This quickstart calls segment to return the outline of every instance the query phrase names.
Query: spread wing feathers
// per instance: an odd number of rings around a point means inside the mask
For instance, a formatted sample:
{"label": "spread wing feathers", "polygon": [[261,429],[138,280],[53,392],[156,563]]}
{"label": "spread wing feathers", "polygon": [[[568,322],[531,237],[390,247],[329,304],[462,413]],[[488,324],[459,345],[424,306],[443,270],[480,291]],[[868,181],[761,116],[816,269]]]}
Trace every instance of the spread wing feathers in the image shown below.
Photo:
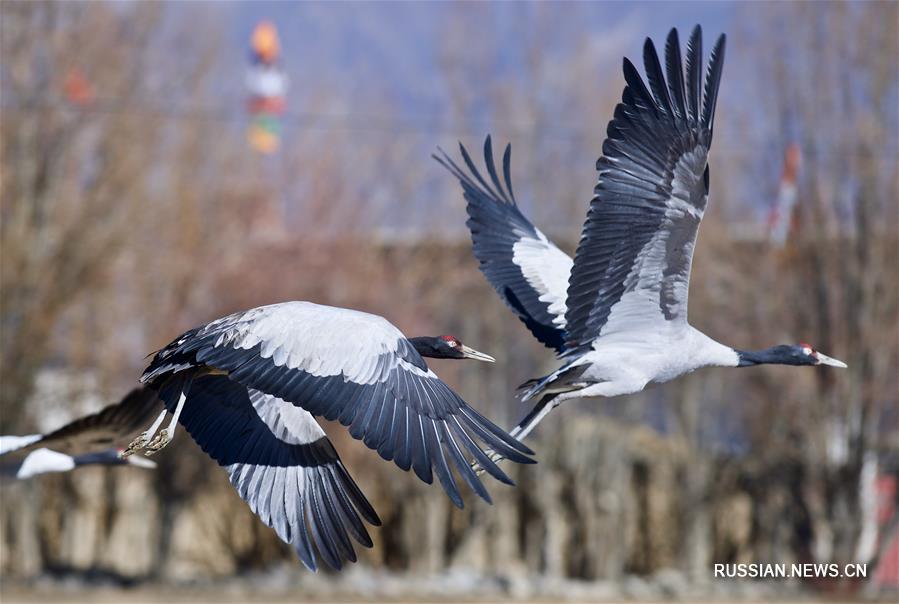
{"label": "spread wing feathers", "polygon": [[697,25],[687,47],[686,89],[677,34],[673,29],[666,42],[665,76],[653,43],[647,38],[643,52],[648,89],[632,64],[624,58],[624,73],[627,84],[607,130],[602,156],[597,163],[599,177],[581,237],[569,283],[566,316],[569,353],[584,353],[596,338],[641,329],[654,329],[670,321],[686,321],[688,288],[693,249],[709,193],[707,160],[712,138],[713,117],[724,56],[725,36],[719,38],[712,52],[705,82],[704,98],[700,98],[702,64],[701,31]]}
{"label": "spread wing feathers", "polygon": [[498,176],[492,150],[491,137],[487,136],[484,145],[485,165],[493,187],[482,177],[464,146],[460,144],[461,153],[470,173],[465,172],[443,151],[433,157],[459,180],[463,188],[474,253],[479,262],[481,271],[506,304],[520,319],[540,342],[560,353],[564,351],[565,307],[568,279],[574,261],[555,245],[521,213],[513,195],[510,176],[511,146],[507,144],[503,158],[504,183]]}
{"label": "spread wing feathers", "polygon": [[[335,420],[348,427],[351,435],[403,469],[413,469],[423,482],[432,483],[434,472],[453,502],[462,508],[462,499],[450,468],[451,463],[470,487],[488,502],[491,497],[469,466],[465,450],[479,462],[488,458],[477,441],[519,463],[532,463],[529,449],[471,408],[430,370],[409,341],[385,319],[364,313],[303,302],[293,302],[254,309],[224,318],[187,333],[158,353],[141,379],[162,385],[176,367],[211,367],[227,372],[231,380],[297,405],[312,414]],[[513,483],[495,464],[488,464],[487,471],[504,483]]]}
{"label": "spread wing feathers", "polygon": [[[372,547],[372,542],[362,520],[376,526],[381,524],[376,512],[350,476],[323,430],[309,413],[275,397],[245,387],[220,374],[195,377],[179,421],[201,448],[227,470],[232,485],[264,523],[275,530],[279,538],[293,546],[302,562],[313,571],[317,568],[316,555],[333,568],[340,569],[345,560],[357,561],[349,536],[365,547]],[[164,387],[160,394],[167,400],[177,400],[177,391],[172,398]]]}
{"label": "spread wing feathers", "polygon": [[8,435],[0,436],[0,456],[5,455],[14,451],[27,451],[33,448],[28,446],[39,441],[44,437],[40,434],[22,435]]}
{"label": "spread wing feathers", "polygon": [[75,420],[56,430],[45,435],[33,435],[22,437],[2,437],[3,442],[0,446],[0,455],[13,451],[23,453],[40,448],[50,448],[55,451],[71,455],[84,454],[95,450],[119,446],[127,443],[133,435],[143,429],[152,421],[153,415],[161,410],[159,398],[153,388],[141,387],[133,390],[118,403],[105,407],[100,411]]}

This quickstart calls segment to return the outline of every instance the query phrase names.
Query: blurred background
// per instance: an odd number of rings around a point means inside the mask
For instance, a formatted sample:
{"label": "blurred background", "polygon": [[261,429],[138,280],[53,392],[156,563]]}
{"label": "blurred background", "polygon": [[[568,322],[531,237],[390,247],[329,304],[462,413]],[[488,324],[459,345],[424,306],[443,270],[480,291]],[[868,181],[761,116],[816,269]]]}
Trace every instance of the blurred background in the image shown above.
{"label": "blurred background", "polygon": [[[539,465],[512,469],[517,489],[490,483],[494,507],[468,496],[466,510],[455,510],[442,492],[382,461],[340,429],[328,430],[348,467],[385,521],[359,563],[341,574],[308,572],[232,490],[225,474],[186,437],[158,455],[159,471],[93,468],[0,486],[0,568],[4,598],[105,590],[139,601],[236,598],[563,598],[586,599],[894,597],[899,583],[899,383],[899,176],[899,3],[491,3],[53,3],[4,1],[0,6],[0,220],[0,434],[46,430],[117,400],[135,385],[149,354],[189,327],[236,310],[294,298],[382,313],[409,335],[451,333],[500,360],[485,368],[437,361],[431,366],[473,405],[503,426],[511,426],[526,410],[512,395],[516,384],[556,367],[554,359],[498,300],[472,258],[459,184],[428,156],[439,145],[455,155],[459,140],[477,151],[489,132],[497,146],[512,141],[512,179],[522,210],[564,250],[573,252],[592,192],[605,129],[623,89],[622,56],[639,60],[646,35],[661,44],[669,27],[704,26],[706,49],[720,31],[729,36],[713,149],[711,198],[694,264],[690,322],[713,337],[743,349],[804,340],[850,364],[844,372],[771,367],[698,373],[631,397],[574,402],[542,424],[533,441]],[[868,563],[865,580],[715,580],[713,563]]]}

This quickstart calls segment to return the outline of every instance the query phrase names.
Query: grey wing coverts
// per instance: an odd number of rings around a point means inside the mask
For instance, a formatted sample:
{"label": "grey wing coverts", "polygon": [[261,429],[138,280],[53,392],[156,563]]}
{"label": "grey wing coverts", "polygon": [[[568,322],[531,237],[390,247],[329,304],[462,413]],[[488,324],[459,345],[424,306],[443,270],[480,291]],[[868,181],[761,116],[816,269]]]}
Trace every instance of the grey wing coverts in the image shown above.
{"label": "grey wing coverts", "polygon": [[[611,332],[639,328],[639,322],[686,321],[687,295],[693,249],[708,197],[708,152],[711,145],[714,115],[723,62],[725,38],[722,34],[712,51],[703,92],[701,32],[699,26],[693,31],[687,48],[686,79],[681,66],[680,47],[676,30],[672,30],[666,42],[665,73],[650,39],[644,44],[644,64],[649,84],[648,88],[630,61],[624,58],[624,73],[627,84],[608,129],[602,156],[597,163],[599,177],[575,258],[569,286],[566,317],[568,350],[575,354],[589,348],[594,340]],[[614,321],[614,313],[621,316],[621,321]]]}

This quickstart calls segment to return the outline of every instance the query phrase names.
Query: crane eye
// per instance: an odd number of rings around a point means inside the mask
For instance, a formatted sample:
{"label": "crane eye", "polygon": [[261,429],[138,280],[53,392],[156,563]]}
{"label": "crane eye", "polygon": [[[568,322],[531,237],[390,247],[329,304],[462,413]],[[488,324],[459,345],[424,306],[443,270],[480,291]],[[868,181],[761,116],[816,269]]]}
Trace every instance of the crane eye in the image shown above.
{"label": "crane eye", "polygon": [[805,346],[802,348],[802,352],[806,355],[810,355],[814,352],[812,348],[807,346]]}
{"label": "crane eye", "polygon": [[459,343],[454,337],[450,336],[442,336],[441,339],[446,342],[448,346],[452,347],[456,347]]}

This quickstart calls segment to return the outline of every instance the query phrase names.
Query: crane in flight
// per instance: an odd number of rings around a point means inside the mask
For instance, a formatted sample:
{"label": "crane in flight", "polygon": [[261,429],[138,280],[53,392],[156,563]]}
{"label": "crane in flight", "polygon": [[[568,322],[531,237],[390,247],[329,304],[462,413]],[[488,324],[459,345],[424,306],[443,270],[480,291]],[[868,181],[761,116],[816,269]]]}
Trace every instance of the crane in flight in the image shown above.
{"label": "crane in flight", "polygon": [[[125,455],[144,450],[153,453],[170,443],[179,422],[203,450],[227,470],[233,486],[256,514],[295,550],[308,569],[316,570],[316,553],[337,570],[345,560],[357,560],[349,536],[368,548],[373,544],[361,519],[374,526],[381,525],[377,514],[345,468],[314,415],[346,425],[351,436],[430,485],[435,474],[452,502],[461,509],[463,502],[451,466],[474,492],[489,503],[491,499],[468,458],[504,484],[514,483],[489,457],[487,450],[519,463],[534,463],[529,449],[468,405],[427,366],[423,357],[494,362],[494,358],[466,346],[455,336],[407,338],[383,317],[358,311],[304,302],[288,302],[241,311],[188,331],[156,353],[141,379],[160,396],[166,407],[150,427],[132,442]],[[173,415],[167,427],[159,430],[168,411]]]}
{"label": "crane in flight", "polygon": [[120,402],[107,406],[100,411],[74,420],[60,428],[46,434],[35,434],[20,436],[0,436],[0,476],[10,476],[20,480],[51,472],[65,472],[89,465],[128,465],[145,468],[155,468],[156,464],[150,459],[123,457],[124,446],[135,433],[150,419],[161,404],[154,391],[146,387],[132,389]]}
{"label": "crane in flight", "polygon": [[692,258],[699,226],[706,208],[709,189],[708,159],[725,50],[725,35],[720,36],[712,50],[704,79],[702,73],[702,32],[697,25],[688,41],[684,71],[677,31],[673,28],[666,39],[664,68],[650,38],[645,40],[643,55],[647,85],[627,57],[622,61],[626,86],[609,125],[597,168],[599,174],[574,260],[564,253],[525,217],[517,205],[511,186],[510,145],[504,150],[502,182],[498,174],[489,135],[483,148],[488,181],[482,176],[464,146],[459,145],[467,173],[443,151],[434,157],[462,183],[474,253],[485,276],[506,304],[540,342],[556,351],[564,365],[548,375],[525,383],[521,399],[538,402],[510,434],[523,439],[554,408],[566,400],[585,397],[609,397],[640,392],[650,383],[665,382],[705,366],[744,367],[766,364],[847,366],[806,344],[780,345],[758,351],[738,350],[716,341],[688,324],[687,305]]}

